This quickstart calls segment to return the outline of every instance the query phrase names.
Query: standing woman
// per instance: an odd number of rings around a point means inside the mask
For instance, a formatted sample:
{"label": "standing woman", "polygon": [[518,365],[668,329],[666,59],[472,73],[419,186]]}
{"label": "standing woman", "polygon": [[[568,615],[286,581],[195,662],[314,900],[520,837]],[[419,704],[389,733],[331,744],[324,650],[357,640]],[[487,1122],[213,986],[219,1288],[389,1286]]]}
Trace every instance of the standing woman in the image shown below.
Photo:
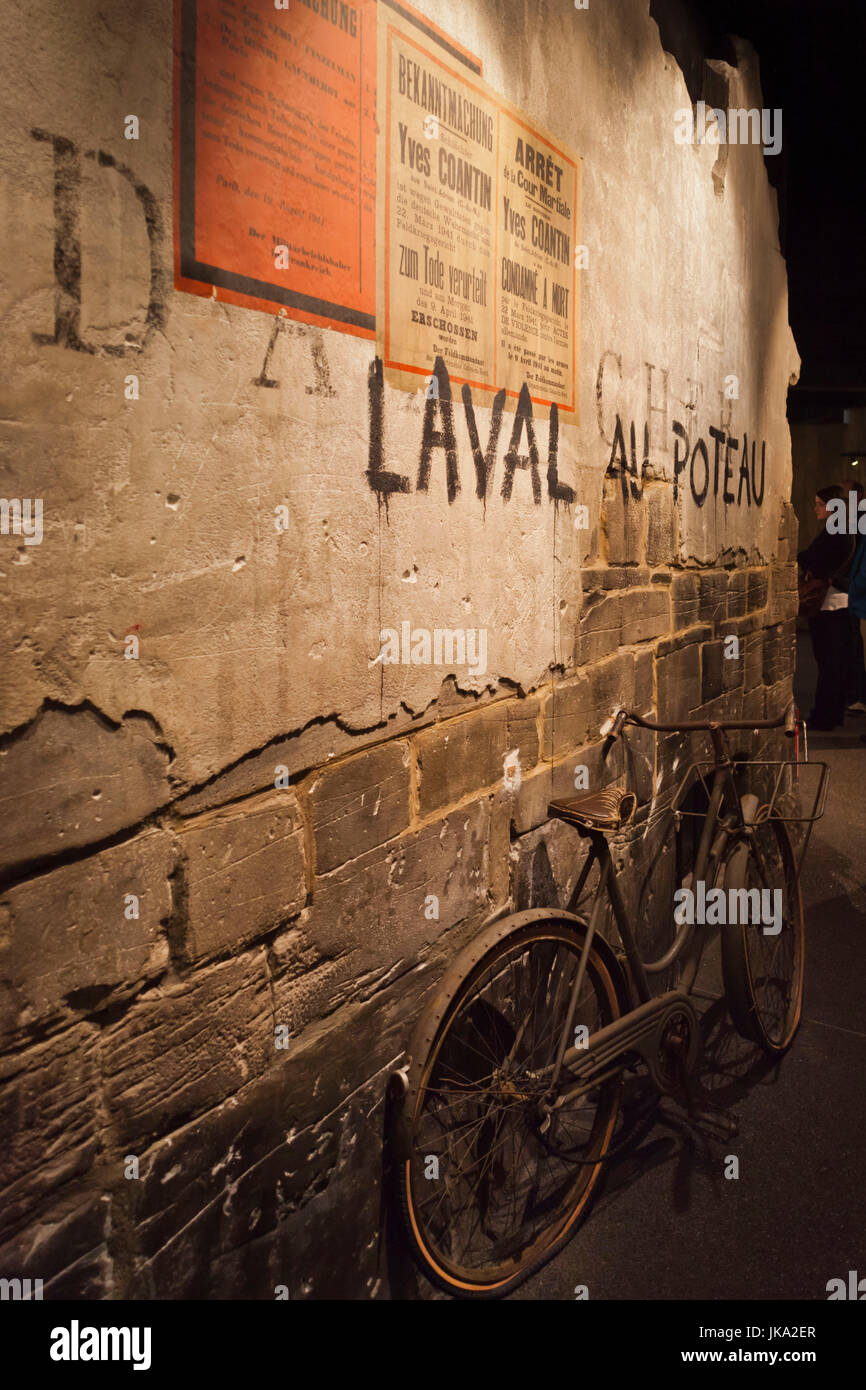
{"label": "standing woman", "polygon": [[[849,712],[866,715],[866,670],[864,666],[864,646],[862,635],[866,613],[861,616],[863,594],[864,564],[863,548],[866,537],[858,533],[854,556],[849,574],[848,597],[849,630],[851,639],[849,681],[850,702],[847,707]],[[847,484],[849,495],[853,491],[856,496],[858,518],[860,505],[864,497],[864,486],[852,478]],[[857,601],[855,601],[855,576],[857,576]]]}
{"label": "standing woman", "polygon": [[[854,621],[859,621],[864,646],[866,650],[866,535],[859,535],[857,542],[854,559],[851,567],[849,587],[849,613]],[[860,742],[866,743],[866,734],[860,734]]]}
{"label": "standing woman", "polygon": [[820,611],[809,618],[810,633],[818,671],[817,687],[812,711],[807,720],[807,727],[828,732],[844,722],[850,644],[847,584],[847,575],[854,548],[854,539],[845,532],[835,535],[827,531],[828,502],[844,495],[841,486],[828,486],[818,490],[815,499],[815,516],[823,526],[807,548],[798,553],[798,564],[803,571],[829,582]]}

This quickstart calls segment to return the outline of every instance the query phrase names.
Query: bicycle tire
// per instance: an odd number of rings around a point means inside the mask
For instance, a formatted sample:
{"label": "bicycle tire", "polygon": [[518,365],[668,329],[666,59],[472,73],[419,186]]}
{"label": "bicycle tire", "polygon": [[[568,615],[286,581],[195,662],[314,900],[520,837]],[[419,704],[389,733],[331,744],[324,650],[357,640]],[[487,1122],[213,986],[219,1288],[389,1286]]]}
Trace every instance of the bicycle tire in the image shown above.
{"label": "bicycle tire", "polygon": [[[456,1094],[443,1089],[444,1080],[472,1080],[456,1067],[455,1056],[465,1065],[458,1025],[464,1005],[471,1014],[474,992],[488,976],[493,984],[506,969],[509,958],[526,959],[532,945],[563,948],[577,961],[585,940],[586,922],[570,913],[538,908],[495,922],[458,956],[420,1016],[411,1044],[404,1109],[408,1153],[397,1166],[399,1207],[412,1254],[424,1274],[436,1286],[462,1299],[503,1298],[557,1253],[578,1227],[600,1175],[603,1157],[610,1145],[618,1115],[621,1075],[601,1084],[589,1139],[589,1162],[568,1166],[565,1159],[548,1153],[539,1141],[525,1157],[527,1166],[556,1163],[567,1169],[561,1197],[550,1210],[550,1217],[521,1248],[516,1234],[516,1247],[501,1258],[462,1265],[454,1253],[454,1233],[433,1226],[431,1188],[421,1169],[431,1159],[431,1127],[426,1124],[425,1102]],[[589,987],[599,1006],[599,1027],[629,1009],[626,981],[616,956],[604,939],[597,935],[590,949],[581,1000]],[[488,1145],[490,1150],[471,1166],[483,1165],[476,1187],[480,1189],[495,1146],[484,1130],[499,1122],[488,1111],[455,1129],[481,1126],[467,1135],[470,1155]],[[492,1036],[491,1057],[509,1043],[508,1020],[491,1002],[482,1021]],[[491,1095],[490,1078],[478,1076],[474,1089],[461,1086],[462,1103],[479,1105]],[[530,996],[533,1023],[523,1029],[523,1037],[537,1037],[538,1019],[545,1020],[541,1001]],[[444,1194],[437,1194],[439,1226],[443,1227],[442,1203],[447,1198],[446,1213],[454,1214],[454,1203],[446,1185]],[[569,983],[567,972],[556,985],[557,994],[567,1000]],[[518,1102],[500,1103],[500,1113],[519,1108]],[[548,970],[548,994],[555,971],[552,963]],[[509,1246],[504,1233],[492,1245]],[[452,1163],[455,1187],[462,1177]],[[525,1154],[521,1148],[515,1160],[515,1171]],[[553,1039],[557,1026],[555,1018],[548,1031]],[[535,1043],[524,1048],[531,1061]],[[512,985],[516,999],[520,985]],[[456,1109],[453,1100],[444,1109]],[[532,1135],[529,1119],[524,1128]],[[442,1249],[447,1239],[453,1248]]]}
{"label": "bicycle tire", "polygon": [[771,1056],[782,1056],[792,1044],[801,1020],[804,984],[805,944],[803,909],[794,851],[785,824],[773,818],[755,827],[751,845],[741,841],[731,852],[726,862],[725,887],[737,889],[762,888],[769,882],[770,888],[782,890],[782,925],[775,942],[768,939],[761,926],[740,923],[722,928],[722,959],[729,1010],[738,1032]]}

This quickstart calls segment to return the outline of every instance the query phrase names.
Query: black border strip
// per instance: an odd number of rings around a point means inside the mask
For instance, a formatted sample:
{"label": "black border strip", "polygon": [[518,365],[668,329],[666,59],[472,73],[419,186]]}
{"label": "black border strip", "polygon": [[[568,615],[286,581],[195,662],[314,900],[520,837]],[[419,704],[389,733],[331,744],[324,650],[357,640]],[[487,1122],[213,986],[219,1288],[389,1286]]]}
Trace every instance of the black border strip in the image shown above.
{"label": "black border strip", "polygon": [[420,17],[403,8],[397,0],[378,0],[379,4],[385,4],[399,15],[406,21],[418,29],[466,66],[477,76],[481,76],[481,64],[474,62],[463,52],[454,46],[436,30],[423,21]]}
{"label": "black border strip", "polygon": [[[198,0],[181,0],[180,145],[179,211],[180,273],[182,277],[227,289],[233,292],[298,309],[321,317],[375,331],[376,319],[374,315],[298,293],[268,282],[256,280],[197,260],[195,243],[196,96],[197,58],[196,48]],[[378,0],[420,30],[477,75],[481,75],[481,66],[470,59],[419,18],[407,11],[395,0]]]}
{"label": "black border strip", "polygon": [[195,195],[196,129],[195,109],[197,66],[197,0],[182,0],[180,95],[180,206],[179,213],[181,274],[187,274],[186,266],[195,264]]}
{"label": "black border strip", "polygon": [[310,313],[325,315],[338,321],[349,323],[374,330],[376,323],[375,316],[293,291],[216,267],[204,262],[192,261],[189,271],[183,270],[189,277],[254,297],[297,308]]}

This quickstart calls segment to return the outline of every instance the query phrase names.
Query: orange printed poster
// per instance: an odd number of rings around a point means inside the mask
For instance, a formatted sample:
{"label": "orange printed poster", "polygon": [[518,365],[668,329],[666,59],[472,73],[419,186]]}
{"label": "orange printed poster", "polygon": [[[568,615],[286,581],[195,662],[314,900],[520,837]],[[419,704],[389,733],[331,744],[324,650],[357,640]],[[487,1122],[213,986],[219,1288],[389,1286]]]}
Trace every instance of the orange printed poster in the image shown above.
{"label": "orange printed poster", "polygon": [[380,17],[378,86],[379,138],[377,225],[379,272],[378,341],[389,380],[402,389],[436,391],[432,373],[437,357],[444,361],[451,382],[491,393],[504,389],[512,406],[525,386],[533,402],[577,415],[576,377],[579,334],[579,284],[577,272],[582,166],[580,157],[425,39],[396,14],[383,10]]}
{"label": "orange printed poster", "polygon": [[383,0],[289,0],[288,8],[277,8],[272,0],[176,0],[175,287],[369,338],[376,336],[376,100],[378,11],[386,8],[473,73],[480,72],[480,62],[406,4]]}

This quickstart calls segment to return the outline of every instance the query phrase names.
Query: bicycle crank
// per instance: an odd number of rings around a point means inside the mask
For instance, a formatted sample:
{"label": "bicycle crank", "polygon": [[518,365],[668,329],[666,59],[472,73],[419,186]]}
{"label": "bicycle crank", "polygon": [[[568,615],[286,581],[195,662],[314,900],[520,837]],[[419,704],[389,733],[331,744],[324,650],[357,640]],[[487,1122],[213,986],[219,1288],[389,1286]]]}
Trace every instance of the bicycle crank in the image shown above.
{"label": "bicycle crank", "polygon": [[549,1114],[623,1069],[628,1054],[637,1054],[646,1066],[651,1080],[661,1093],[670,1094],[682,1089],[698,1067],[702,1049],[699,1019],[687,995],[680,991],[671,991],[640,1006],[601,1029],[582,1047],[570,1047],[563,1056],[563,1072],[567,1074],[566,1083],[558,1095],[541,1101],[539,1108],[542,1114]]}

